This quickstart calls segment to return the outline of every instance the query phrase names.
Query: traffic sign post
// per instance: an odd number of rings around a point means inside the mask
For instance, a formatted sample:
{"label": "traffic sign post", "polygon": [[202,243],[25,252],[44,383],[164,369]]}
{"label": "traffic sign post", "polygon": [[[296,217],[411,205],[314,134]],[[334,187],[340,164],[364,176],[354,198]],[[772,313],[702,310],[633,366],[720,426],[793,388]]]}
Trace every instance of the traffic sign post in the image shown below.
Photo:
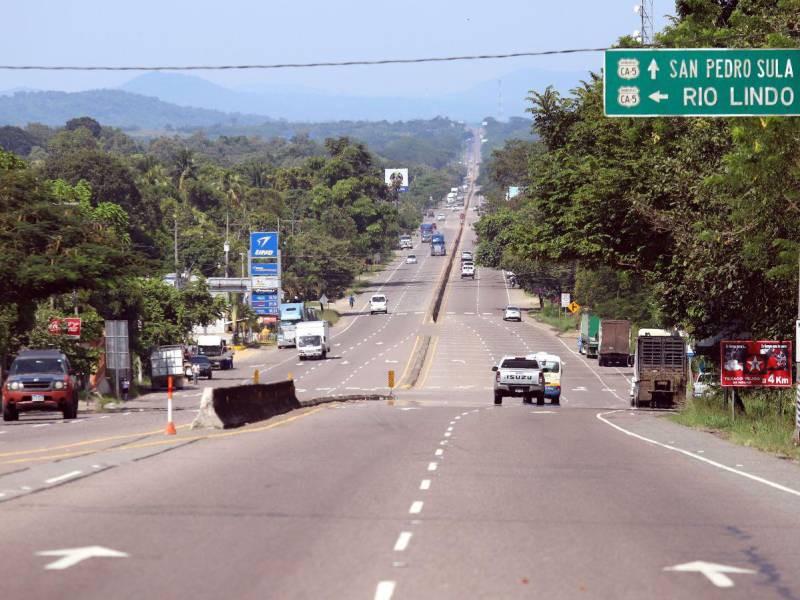
{"label": "traffic sign post", "polygon": [[605,54],[604,75],[604,104],[606,117],[644,117],[677,116],[709,117],[760,116],[800,116],[800,91],[797,87],[800,74],[800,49],[653,49],[631,48],[607,50]]}

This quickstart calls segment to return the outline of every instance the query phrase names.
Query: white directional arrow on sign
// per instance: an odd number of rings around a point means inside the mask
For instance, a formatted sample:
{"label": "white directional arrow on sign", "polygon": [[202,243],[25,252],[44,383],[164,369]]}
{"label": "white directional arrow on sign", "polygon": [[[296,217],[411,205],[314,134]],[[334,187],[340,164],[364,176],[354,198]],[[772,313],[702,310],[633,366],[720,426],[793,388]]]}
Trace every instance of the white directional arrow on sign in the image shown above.
{"label": "white directional arrow on sign", "polygon": [[658,71],[660,70],[655,59],[652,59],[649,65],[647,70],[650,72],[651,79],[654,80],[656,79]]}
{"label": "white directional arrow on sign", "polygon": [[60,556],[60,559],[46,565],[44,569],[53,570],[63,570],[71,567],[85,560],[92,558],[122,558],[130,556],[126,553],[111,549],[99,546],[84,547],[36,552],[37,556]]}
{"label": "white directional arrow on sign", "polygon": [[717,587],[726,588],[734,587],[734,582],[725,574],[755,574],[753,570],[702,561],[696,561],[664,568],[665,571],[688,572],[695,572],[700,573],[706,577],[711,583]]}
{"label": "white directional arrow on sign", "polygon": [[649,98],[659,104],[661,100],[666,100],[670,97],[668,96],[670,95],[662,93],[659,91],[657,91],[649,95]]}

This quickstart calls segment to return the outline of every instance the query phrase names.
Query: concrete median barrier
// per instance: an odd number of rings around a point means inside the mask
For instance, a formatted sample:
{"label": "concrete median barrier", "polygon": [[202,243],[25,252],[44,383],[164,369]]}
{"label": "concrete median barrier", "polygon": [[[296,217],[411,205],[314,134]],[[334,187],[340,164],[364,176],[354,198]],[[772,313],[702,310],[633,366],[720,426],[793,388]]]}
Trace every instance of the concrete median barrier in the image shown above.
{"label": "concrete median barrier", "polygon": [[302,407],[296,396],[294,382],[290,380],[266,384],[255,384],[218,388],[206,388],[201,399],[200,410],[191,428],[210,428],[223,429],[239,427],[249,423],[255,423]]}

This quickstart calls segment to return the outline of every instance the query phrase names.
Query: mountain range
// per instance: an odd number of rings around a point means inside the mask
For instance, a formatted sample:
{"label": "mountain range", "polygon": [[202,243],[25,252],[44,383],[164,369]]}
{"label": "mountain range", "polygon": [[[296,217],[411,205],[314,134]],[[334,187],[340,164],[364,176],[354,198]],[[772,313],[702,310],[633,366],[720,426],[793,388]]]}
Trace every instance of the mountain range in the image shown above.
{"label": "mountain range", "polygon": [[589,74],[578,72],[555,72],[536,70],[515,71],[497,80],[486,81],[461,92],[421,97],[343,95],[292,86],[251,86],[246,89],[230,89],[197,76],[174,73],[147,73],[130,80],[119,88],[75,92],[16,90],[0,91],[0,124],[19,125],[36,122],[57,126],[76,116],[91,116],[103,124],[128,129],[154,130],[211,127],[216,125],[251,126],[275,120],[295,122],[367,121],[429,119],[439,116],[475,123],[486,117],[504,118],[524,115],[530,90],[542,90],[551,85],[565,94]]}

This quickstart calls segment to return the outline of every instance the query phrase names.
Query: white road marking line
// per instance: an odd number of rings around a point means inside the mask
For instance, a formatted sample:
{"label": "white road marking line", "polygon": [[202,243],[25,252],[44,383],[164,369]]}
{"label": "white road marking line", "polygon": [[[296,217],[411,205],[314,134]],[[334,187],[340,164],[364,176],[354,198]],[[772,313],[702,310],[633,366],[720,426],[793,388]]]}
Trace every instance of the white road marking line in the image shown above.
{"label": "white road marking line", "polygon": [[439,448],[435,450],[435,455],[438,456],[442,456],[443,454],[443,449],[441,448]]}
{"label": "white road marking line", "polygon": [[329,391],[335,388],[327,387],[318,387],[320,388],[315,388],[315,391]]}
{"label": "white road marking line", "polygon": [[451,432],[447,432],[443,435],[446,437],[450,437],[452,434]]}
{"label": "white road marking line", "polygon": [[401,552],[406,550],[409,544],[413,534],[410,532],[403,531],[405,532],[401,532],[394,546],[394,551]]}
{"label": "white road marking line", "polygon": [[304,389],[299,388],[295,390],[297,391],[295,392],[302,393],[303,393],[307,391],[308,390]]}
{"label": "white road marking line", "polygon": [[430,479],[425,479],[421,481],[419,489],[422,490],[428,490],[430,489],[431,481]]}
{"label": "white road marking line", "polygon": [[461,415],[459,415],[455,417],[455,420],[459,420],[461,419]]}
{"label": "white road marking line", "polygon": [[32,425],[32,428],[37,428],[46,427],[51,425],[50,423],[46,423],[44,424],[40,424]]}
{"label": "white road marking line", "polygon": [[424,503],[423,501],[414,501],[410,507],[409,509],[409,513],[412,514],[420,514],[422,510]]}
{"label": "white road marking line", "polygon": [[467,412],[462,412],[462,416],[465,416],[469,414],[469,411],[465,411]]}
{"label": "white road marking line", "polygon": [[447,428],[448,433],[449,432],[452,432],[453,431],[453,427],[451,426]]}
{"label": "white road marking line", "polygon": [[387,580],[379,582],[374,596],[374,600],[391,600],[396,586],[396,582]]}
{"label": "white road marking line", "polygon": [[45,484],[52,484],[60,482],[74,477],[83,473],[83,471],[79,470],[75,470],[62,475],[45,480]]}
{"label": "white road marking line", "polygon": [[111,417],[108,415],[103,415],[105,416],[100,416],[99,419],[107,419]]}
{"label": "white road marking line", "polygon": [[599,420],[625,434],[645,442],[676,452],[705,463],[725,471],[729,472],[784,492],[800,497],[800,491],[752,474],[732,468],[694,453],[666,444],[659,442],[625,429],[609,421],[605,416],[625,411],[616,410],[603,413],[597,413],[596,416]]}
{"label": "white road marking line", "polygon": [[[299,362],[295,364],[297,365],[295,366],[302,366],[306,363],[301,362]],[[249,380],[245,380],[243,381],[247,381]]]}
{"label": "white road marking line", "polygon": [[92,465],[92,468],[97,469],[103,468],[101,467],[103,466],[96,464]]}
{"label": "white road marking line", "polygon": [[31,486],[21,486],[20,489],[24,491],[30,491],[32,489]]}
{"label": "white road marking line", "polygon": [[385,361],[386,364],[398,364],[399,361],[395,360],[391,360],[387,359]]}
{"label": "white road marking line", "polygon": [[442,440],[441,442],[440,440],[440,445],[447,445],[448,441],[449,440]]}
{"label": "white road marking line", "polygon": [[375,345],[383,345],[383,342],[381,341],[377,341],[379,342],[375,342]]}
{"label": "white road marking line", "polygon": [[428,465],[427,470],[430,471],[436,471],[438,467],[438,463],[434,462],[430,462]]}

